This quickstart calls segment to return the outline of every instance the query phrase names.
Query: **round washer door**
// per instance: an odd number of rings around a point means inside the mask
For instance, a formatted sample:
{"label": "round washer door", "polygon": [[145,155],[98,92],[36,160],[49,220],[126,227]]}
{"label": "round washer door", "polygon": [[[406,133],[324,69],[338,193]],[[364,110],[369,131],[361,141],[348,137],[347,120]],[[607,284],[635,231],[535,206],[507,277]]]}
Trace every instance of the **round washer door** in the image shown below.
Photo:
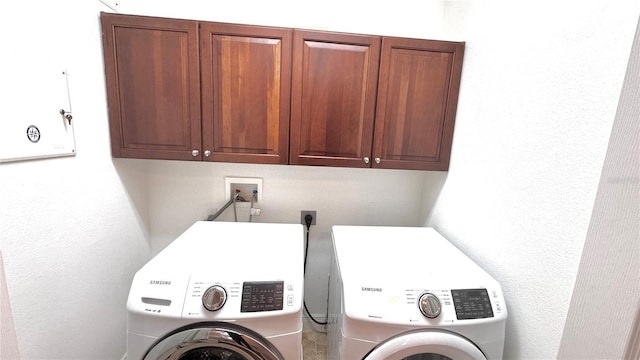
{"label": "round washer door", "polygon": [[192,324],[175,330],[154,343],[145,355],[144,360],[251,360],[283,360],[281,353],[266,339],[254,331],[234,324],[215,322],[207,322]]}
{"label": "round washer door", "polygon": [[464,337],[451,332],[440,330],[416,330],[397,335],[381,343],[374,348],[365,356],[364,360],[446,360],[450,359],[457,360],[486,360],[485,355],[470,341]]}

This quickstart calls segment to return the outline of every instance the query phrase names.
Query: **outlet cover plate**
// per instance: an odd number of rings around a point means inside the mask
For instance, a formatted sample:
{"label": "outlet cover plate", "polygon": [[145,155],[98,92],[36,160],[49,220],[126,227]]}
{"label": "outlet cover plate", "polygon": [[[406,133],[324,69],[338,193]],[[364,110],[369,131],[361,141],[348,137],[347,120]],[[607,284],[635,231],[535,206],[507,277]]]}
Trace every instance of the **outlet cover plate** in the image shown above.
{"label": "outlet cover plate", "polygon": [[301,214],[300,221],[301,224],[306,226],[305,217],[308,214],[312,215],[312,220],[311,225],[316,225],[316,211],[314,210],[301,210]]}

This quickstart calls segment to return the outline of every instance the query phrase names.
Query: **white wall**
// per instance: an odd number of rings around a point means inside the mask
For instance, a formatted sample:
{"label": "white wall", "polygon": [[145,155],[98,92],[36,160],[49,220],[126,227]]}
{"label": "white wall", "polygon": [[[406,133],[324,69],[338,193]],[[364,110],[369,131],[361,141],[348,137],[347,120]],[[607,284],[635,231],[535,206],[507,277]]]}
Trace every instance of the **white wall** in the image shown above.
{"label": "white wall", "polygon": [[273,1],[249,0],[240,2],[230,1],[183,0],[179,2],[168,0],[126,0],[118,2],[122,4],[120,12],[141,15],[159,16],[247,24],[305,28],[314,28],[333,31],[342,31],[369,34],[405,36],[439,39],[444,35],[443,18],[444,5],[448,0],[413,2],[406,0],[390,3],[359,0],[342,1],[338,0],[316,1],[278,0]]}
{"label": "white wall", "polygon": [[318,28],[341,31],[467,41],[467,45],[451,169],[449,173],[279,166],[267,166],[110,159],[98,12],[109,10],[97,1],[18,1],[0,13],[2,60],[5,65],[0,85],[4,107],[29,94],[14,93],[12,84],[23,81],[37,63],[53,56],[68,59],[78,154],[70,158],[0,165],[0,243],[21,356],[25,359],[118,359],[124,351],[125,301],[133,272],[189,225],[223,202],[223,176],[256,176],[264,178],[264,214],[260,221],[298,221],[300,208],[318,210],[318,225],[313,231],[307,290],[309,304],[315,313],[325,313],[329,226],[338,223],[422,225],[436,198],[437,204],[428,223],[437,227],[499,279],[505,287],[510,313],[506,355],[511,358],[552,358],[556,354],[595,193],[639,8],[635,1],[509,2],[505,0],[406,2],[330,1],[308,3],[290,0],[237,2],[120,0],[122,12],[243,23]]}
{"label": "white wall", "polygon": [[[558,356],[561,359],[638,359],[640,346],[640,269],[640,121],[640,30],[639,21],[614,124],[582,257]],[[636,354],[625,353],[627,344],[635,341]],[[635,321],[636,335],[632,334]]]}
{"label": "white wall", "polygon": [[[40,67],[52,60],[64,60],[69,73],[77,149],[76,157],[0,164],[0,243],[20,354],[23,359],[117,359],[124,353],[126,296],[134,272],[150,253],[147,237],[144,180],[144,170],[124,164],[114,168],[110,153],[98,12],[106,8],[97,1],[86,2],[70,1],[25,1],[13,3],[0,12],[0,44],[3,67],[0,84],[2,107],[22,106],[22,115],[30,116],[29,107],[38,107],[41,100],[26,92],[15,91],[26,81],[38,86],[36,75]],[[12,120],[4,117],[0,123]]]}
{"label": "white wall", "polygon": [[506,338],[505,359],[554,359],[558,350],[592,210],[593,204],[640,8],[638,1],[496,1],[479,2],[453,1],[446,6],[445,23],[451,26],[446,33],[464,38],[467,44],[450,171],[427,224],[436,228],[495,276],[503,284],[509,313]]}

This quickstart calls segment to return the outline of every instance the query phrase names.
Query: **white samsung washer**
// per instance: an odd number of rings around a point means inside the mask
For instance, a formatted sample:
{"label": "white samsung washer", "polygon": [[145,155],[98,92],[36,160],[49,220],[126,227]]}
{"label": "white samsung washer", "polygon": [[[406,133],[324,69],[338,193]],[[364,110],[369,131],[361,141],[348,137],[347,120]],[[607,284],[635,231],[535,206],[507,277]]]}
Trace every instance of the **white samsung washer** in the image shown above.
{"label": "white samsung washer", "polygon": [[424,227],[342,226],[333,226],[332,233],[334,254],[331,268],[330,281],[328,331],[329,359],[367,360],[388,359],[429,360],[502,359],[507,312],[501,288],[497,281],[433,229]]}
{"label": "white samsung washer", "polygon": [[127,360],[150,359],[201,359],[298,360],[302,358],[303,247],[303,228],[301,224],[243,223],[198,221],[139,270],[133,279],[127,303],[128,317]]}

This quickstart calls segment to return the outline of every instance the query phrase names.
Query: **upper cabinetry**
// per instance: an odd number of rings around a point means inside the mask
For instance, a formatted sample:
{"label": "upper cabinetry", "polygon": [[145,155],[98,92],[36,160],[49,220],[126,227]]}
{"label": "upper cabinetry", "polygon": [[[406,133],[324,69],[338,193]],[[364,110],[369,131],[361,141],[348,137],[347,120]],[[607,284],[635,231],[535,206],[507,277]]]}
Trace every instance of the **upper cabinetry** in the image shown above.
{"label": "upper cabinetry", "polygon": [[200,83],[198,49],[198,23],[194,21],[115,15],[103,13],[101,17],[103,34],[103,41],[112,151],[113,157],[150,158],[188,160],[193,158],[192,151],[200,149],[201,141]]}
{"label": "upper cabinetry", "polygon": [[437,170],[444,170],[448,168],[464,49],[463,43],[387,37],[295,30],[294,37],[290,164]]}
{"label": "upper cabinetry", "polygon": [[110,14],[102,13],[102,23],[105,65],[113,157],[270,163],[288,163],[288,145],[291,60],[291,30],[286,29]]}
{"label": "upper cabinetry", "polygon": [[288,29],[200,22],[200,48],[201,72],[203,149],[205,149],[205,160],[218,161],[286,164],[288,159],[289,139],[289,118],[292,32]]}
{"label": "upper cabinetry", "polygon": [[404,169],[448,170],[461,76],[464,47],[464,43],[385,37],[382,42],[382,50],[378,88],[372,167]]}
{"label": "upper cabinetry", "polygon": [[292,94],[290,164],[362,167],[370,167],[361,160],[370,156],[371,152],[381,38],[374,36],[358,35],[296,30],[294,34],[294,56]]}
{"label": "upper cabinetry", "polygon": [[122,157],[237,162],[435,170],[446,170],[448,166],[461,74],[464,43],[207,22],[102,13],[105,65],[113,157]]}

